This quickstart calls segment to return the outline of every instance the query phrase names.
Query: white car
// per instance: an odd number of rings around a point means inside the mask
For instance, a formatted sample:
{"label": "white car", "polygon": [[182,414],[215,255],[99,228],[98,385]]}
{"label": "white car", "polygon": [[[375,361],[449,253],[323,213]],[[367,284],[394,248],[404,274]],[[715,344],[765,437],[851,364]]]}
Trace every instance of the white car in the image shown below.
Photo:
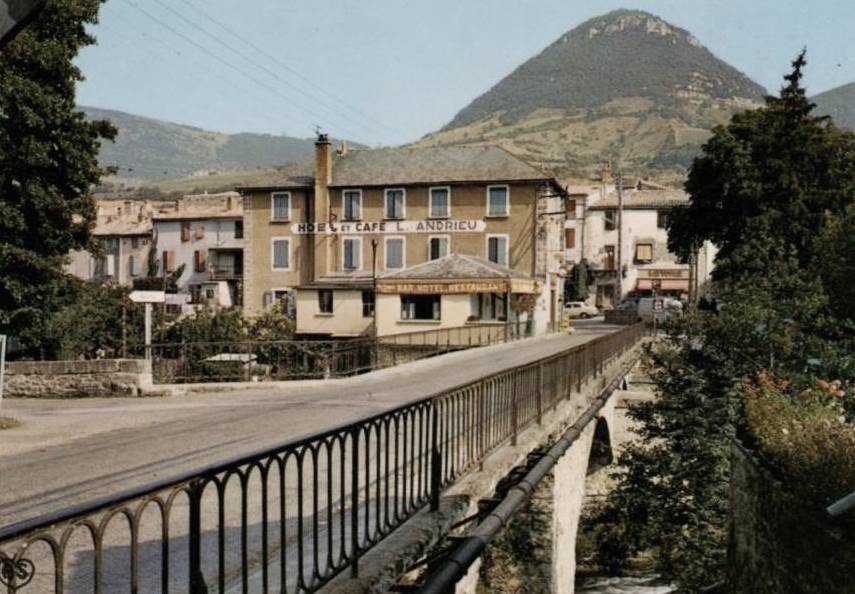
{"label": "white car", "polygon": [[599,311],[595,306],[587,305],[586,303],[577,301],[567,302],[564,307],[565,314],[571,318],[579,318],[586,319],[595,317],[600,315]]}

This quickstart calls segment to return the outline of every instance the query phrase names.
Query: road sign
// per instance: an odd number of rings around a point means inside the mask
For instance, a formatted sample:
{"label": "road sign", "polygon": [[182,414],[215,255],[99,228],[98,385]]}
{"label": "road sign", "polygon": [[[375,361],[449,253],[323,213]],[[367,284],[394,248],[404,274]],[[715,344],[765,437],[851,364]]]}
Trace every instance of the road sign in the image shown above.
{"label": "road sign", "polygon": [[12,39],[37,13],[40,8],[45,4],[45,0],[0,0],[0,48],[9,43]]}
{"label": "road sign", "polygon": [[165,303],[165,291],[151,291],[135,290],[130,293],[128,297],[132,302],[139,303]]}

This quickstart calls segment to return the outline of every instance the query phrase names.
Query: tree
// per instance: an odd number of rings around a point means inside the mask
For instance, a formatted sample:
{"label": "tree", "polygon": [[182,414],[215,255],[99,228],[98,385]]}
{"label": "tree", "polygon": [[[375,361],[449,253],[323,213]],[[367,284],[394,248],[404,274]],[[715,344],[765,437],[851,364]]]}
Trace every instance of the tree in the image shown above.
{"label": "tree", "polygon": [[796,58],[779,97],[767,97],[765,107],[735,115],[727,126],[717,127],[690,169],[686,188],[691,197],[690,206],[670,219],[669,228],[669,248],[685,257],[693,247],[708,239],[719,247],[714,278],[728,283],[748,279],[753,283],[807,268],[816,254],[816,238],[828,215],[840,214],[855,196],[855,135],[837,129],[828,118],[812,115],[814,105],[807,98],[800,84],[806,60],[804,52]]}
{"label": "tree", "polygon": [[49,314],[61,307],[71,288],[62,272],[63,261],[71,250],[92,248],[90,232],[97,212],[90,190],[107,171],[98,166],[97,159],[101,139],[114,139],[116,130],[106,121],[87,121],[75,107],[75,87],[83,75],[72,62],[81,48],[94,43],[94,38],[86,32],[85,26],[96,22],[100,0],[54,0],[49,2],[32,24],[0,53],[0,225],[0,332],[16,335],[27,349],[36,350],[45,332]]}
{"label": "tree", "polygon": [[567,301],[583,301],[587,300],[589,296],[588,281],[588,275],[587,262],[583,258],[574,268],[572,274],[571,282],[567,284]]}

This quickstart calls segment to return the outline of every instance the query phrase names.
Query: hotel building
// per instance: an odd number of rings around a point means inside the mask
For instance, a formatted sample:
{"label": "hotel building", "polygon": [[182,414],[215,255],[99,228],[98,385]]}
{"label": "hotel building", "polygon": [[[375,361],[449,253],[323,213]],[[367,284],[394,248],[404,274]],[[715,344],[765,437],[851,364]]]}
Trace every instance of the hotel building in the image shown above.
{"label": "hotel building", "polygon": [[558,302],[563,289],[564,191],[552,176],[498,147],[438,147],[419,149],[335,150],[323,134],[317,141],[314,161],[283,170],[281,176],[238,188],[244,198],[244,224],[246,247],[244,257],[244,309],[250,314],[283,299],[296,307],[297,333],[304,336],[343,337],[396,334],[430,329],[522,321],[530,322],[534,332],[542,332],[559,319]]}

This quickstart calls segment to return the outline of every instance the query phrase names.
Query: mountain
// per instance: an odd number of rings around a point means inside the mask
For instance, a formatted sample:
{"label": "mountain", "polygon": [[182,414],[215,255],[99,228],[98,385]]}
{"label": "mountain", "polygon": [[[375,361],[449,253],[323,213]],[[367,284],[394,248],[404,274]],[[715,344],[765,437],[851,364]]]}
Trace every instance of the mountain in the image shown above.
{"label": "mountain", "polygon": [[855,82],[832,89],[811,98],[817,105],[817,113],[831,116],[838,127],[855,130]]}
{"label": "mountain", "polygon": [[99,158],[102,165],[116,165],[120,169],[112,181],[142,183],[166,179],[174,179],[197,175],[204,176],[216,172],[228,172],[272,166],[310,158],[314,150],[314,140],[252,133],[227,134],[106,109],[79,106],[90,119],[108,119],[120,130],[115,143],[103,142]]}
{"label": "mountain", "polygon": [[587,21],[566,34],[519,67],[462,110],[443,129],[418,140],[417,145],[497,143],[525,158],[555,167],[566,173],[589,173],[602,159],[619,157],[624,169],[642,173],[681,175],[714,125],[726,122],[735,111],[754,106],[763,100],[765,90],[739,71],[717,58],[689,33],[651,14],[638,11],[620,10]]}

